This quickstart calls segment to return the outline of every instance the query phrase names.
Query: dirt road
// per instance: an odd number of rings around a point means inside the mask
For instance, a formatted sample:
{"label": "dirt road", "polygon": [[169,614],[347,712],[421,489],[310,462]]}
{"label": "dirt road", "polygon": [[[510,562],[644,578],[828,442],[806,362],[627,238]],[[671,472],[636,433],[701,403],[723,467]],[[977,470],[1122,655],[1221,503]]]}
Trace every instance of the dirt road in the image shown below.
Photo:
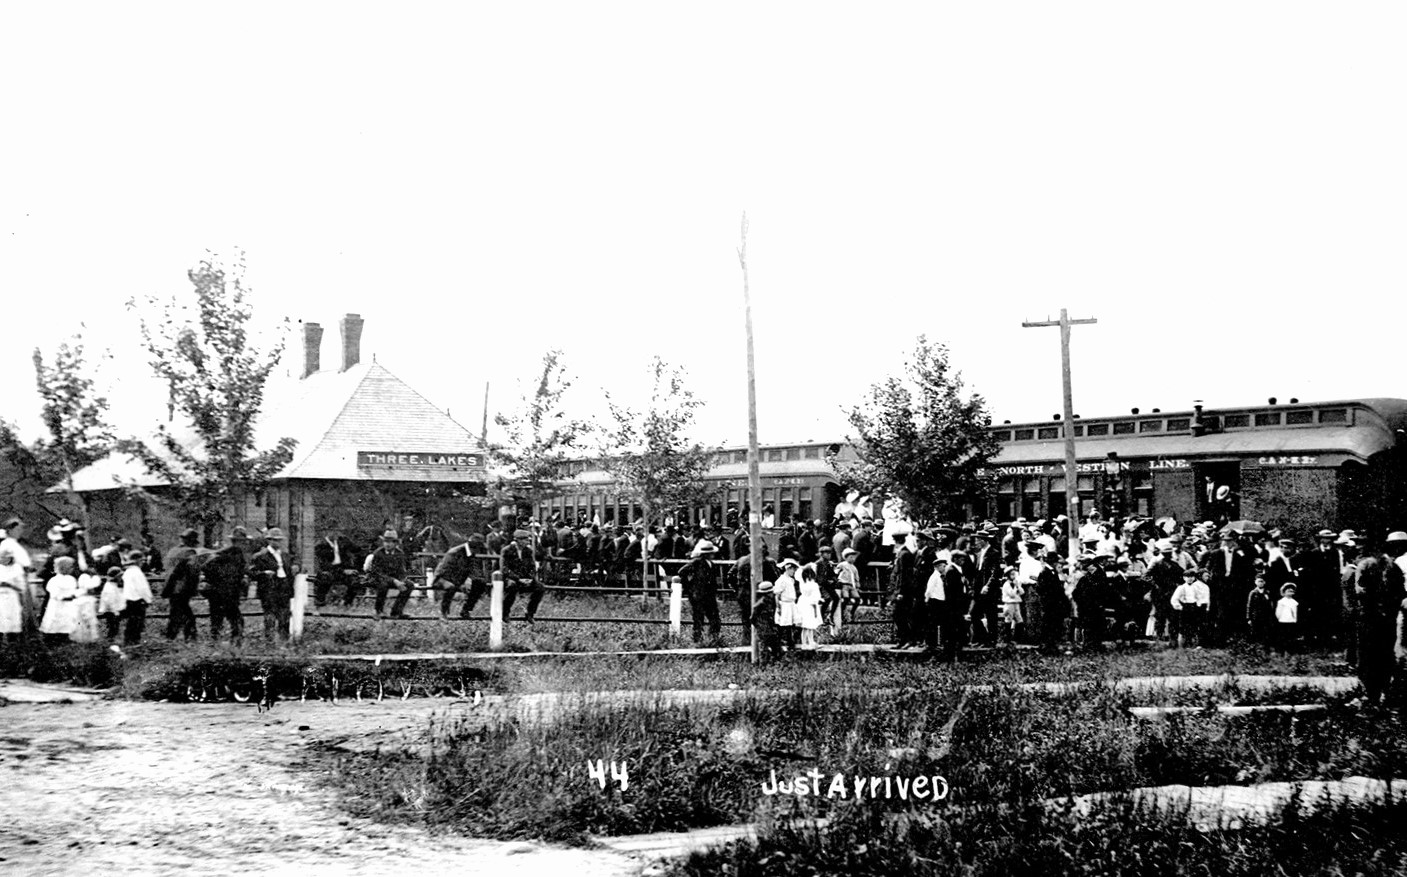
{"label": "dirt road", "polygon": [[310,743],[325,742],[357,748],[411,739],[435,713],[458,708],[442,700],[350,704],[279,702],[270,713],[259,714],[253,705],[179,705],[112,701],[61,705],[9,704],[0,710],[0,872],[15,874],[162,874],[296,873],[301,877],[405,873],[524,875],[572,873],[573,877],[603,877],[638,873],[642,865],[616,853],[431,835],[417,828],[389,826],[345,815],[316,781]]}

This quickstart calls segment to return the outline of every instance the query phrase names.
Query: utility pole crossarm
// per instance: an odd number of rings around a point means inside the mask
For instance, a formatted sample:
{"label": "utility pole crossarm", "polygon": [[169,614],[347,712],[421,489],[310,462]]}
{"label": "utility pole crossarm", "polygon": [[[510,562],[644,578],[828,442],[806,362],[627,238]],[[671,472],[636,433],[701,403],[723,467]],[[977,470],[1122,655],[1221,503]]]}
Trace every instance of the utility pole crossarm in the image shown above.
{"label": "utility pole crossarm", "polygon": [[1034,327],[1046,327],[1066,325],[1085,324],[1093,324],[1097,323],[1097,318],[1085,318],[1081,319],[1068,319],[1063,321],[1059,320],[1051,321],[1050,320],[1037,322],[1031,321],[1023,321],[1022,326],[1027,328]]}

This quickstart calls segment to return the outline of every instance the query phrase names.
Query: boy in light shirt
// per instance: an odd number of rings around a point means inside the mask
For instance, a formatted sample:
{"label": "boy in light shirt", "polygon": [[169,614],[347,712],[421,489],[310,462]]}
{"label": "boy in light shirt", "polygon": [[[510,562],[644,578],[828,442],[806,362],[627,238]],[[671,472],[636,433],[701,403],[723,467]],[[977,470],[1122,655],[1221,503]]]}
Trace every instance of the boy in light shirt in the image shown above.
{"label": "boy in light shirt", "polygon": [[139,643],[144,629],[147,606],[154,600],[149,583],[140,566],[146,557],[141,550],[132,550],[124,559],[124,566],[122,574],[122,595],[126,605],[123,613],[127,620],[124,632],[124,645],[135,645]]}
{"label": "boy in light shirt", "polygon": [[1276,641],[1281,651],[1294,651],[1298,637],[1298,603],[1295,596],[1297,589],[1293,583],[1287,583],[1280,588],[1282,596],[1275,606],[1276,628]]}

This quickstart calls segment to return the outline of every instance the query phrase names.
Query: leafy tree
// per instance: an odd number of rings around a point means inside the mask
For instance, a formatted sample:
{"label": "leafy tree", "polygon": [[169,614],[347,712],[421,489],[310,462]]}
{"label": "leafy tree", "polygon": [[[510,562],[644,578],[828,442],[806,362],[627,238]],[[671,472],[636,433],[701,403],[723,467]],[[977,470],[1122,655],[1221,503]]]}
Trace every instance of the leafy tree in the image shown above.
{"label": "leafy tree", "polygon": [[[291,460],[296,441],[281,437],[270,450],[259,451],[255,446],[255,425],[262,406],[266,381],[280,359],[285,345],[281,339],[265,352],[249,343],[253,312],[243,280],[245,265],[242,252],[233,266],[228,268],[211,254],[187,273],[195,295],[194,310],[171,299],[146,298],[145,306],[160,315],[156,320],[141,319],[141,332],[152,370],[170,386],[172,407],[193,429],[195,442],[177,435],[165,424],[159,426],[155,449],[142,441],[127,441],[122,447],[171,484],[187,518],[201,525],[209,542],[216,524],[223,520],[225,504],[247,491],[260,489]],[[129,309],[137,308],[136,300],[128,300]]]}
{"label": "leafy tree", "polygon": [[985,400],[979,394],[964,395],[961,375],[951,369],[947,347],[919,336],[913,353],[905,365],[904,374],[873,385],[862,404],[845,412],[854,435],[847,438],[858,456],[858,461],[840,461],[832,454],[828,459],[842,482],[867,493],[881,492],[900,499],[914,523],[924,526],[955,517],[959,501],[984,494],[989,485],[984,473],[1001,444],[992,434]]}
{"label": "leafy tree", "polygon": [[108,400],[97,392],[87,362],[81,336],[74,336],[71,342],[61,343],[54,353],[52,364],[47,364],[41,350],[37,346],[32,354],[38,391],[42,401],[41,417],[49,436],[35,443],[33,453],[42,468],[56,478],[62,478],[68,489],[70,498],[83,511],[84,525],[88,527],[86,502],[73,491],[73,473],[105,456],[112,449],[115,439],[107,420]]}
{"label": "leafy tree", "polygon": [[684,384],[684,369],[667,366],[659,357],[654,357],[650,369],[652,389],[648,407],[643,413],[618,404],[605,394],[615,427],[604,433],[603,466],[614,478],[616,491],[629,501],[640,504],[647,533],[658,513],[707,501],[708,492],[704,478],[718,450],[688,440],[687,435],[693,425],[696,411],[702,404]]}
{"label": "leafy tree", "polygon": [[508,468],[512,482],[504,488],[504,496],[527,498],[535,510],[540,502],[560,494],[562,490],[555,486],[567,461],[579,455],[581,443],[590,431],[590,423],[568,417],[562,406],[562,399],[573,384],[562,361],[562,351],[554,349],[543,354],[541,375],[531,396],[524,394],[520,408],[511,415],[496,414],[495,422],[504,432],[507,441],[489,448],[495,461]]}

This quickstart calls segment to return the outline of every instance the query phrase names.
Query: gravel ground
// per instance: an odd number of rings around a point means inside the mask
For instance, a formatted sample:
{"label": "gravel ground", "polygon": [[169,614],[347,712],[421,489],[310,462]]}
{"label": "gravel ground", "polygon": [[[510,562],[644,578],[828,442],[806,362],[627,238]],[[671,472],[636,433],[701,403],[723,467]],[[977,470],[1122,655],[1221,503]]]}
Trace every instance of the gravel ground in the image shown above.
{"label": "gravel ground", "polygon": [[261,715],[252,704],[184,705],[109,701],[73,704],[11,704],[0,708],[0,874],[175,874],[296,873],[302,877],[338,874],[367,875],[411,872],[525,875],[570,873],[575,877],[636,874],[642,865],[617,853],[433,835],[416,828],[384,825],[346,815],[309,771],[319,769],[308,747],[316,741],[353,749],[411,741],[435,713],[472,706],[413,700],[358,704],[280,702]]}

